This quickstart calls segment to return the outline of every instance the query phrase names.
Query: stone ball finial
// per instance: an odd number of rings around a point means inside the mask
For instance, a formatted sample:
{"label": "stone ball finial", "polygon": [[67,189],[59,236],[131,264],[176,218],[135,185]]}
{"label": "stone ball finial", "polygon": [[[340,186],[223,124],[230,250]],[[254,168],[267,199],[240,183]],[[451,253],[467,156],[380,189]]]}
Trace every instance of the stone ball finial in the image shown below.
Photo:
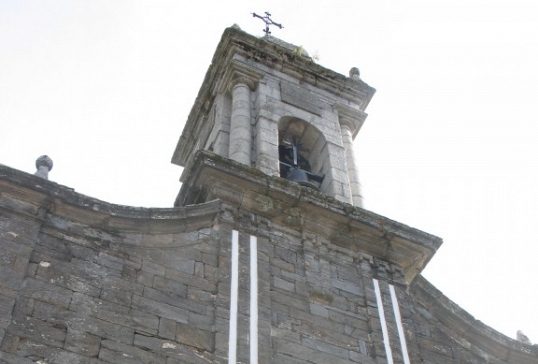
{"label": "stone ball finial", "polygon": [[240,26],[236,23],[235,22],[232,26],[232,28],[237,30],[241,30]]}
{"label": "stone ball finial", "polygon": [[37,158],[36,162],[36,166],[37,170],[34,175],[46,179],[48,179],[48,172],[51,170],[53,166],[53,162],[51,158],[46,155],[44,155]]}
{"label": "stone ball finial", "polygon": [[358,68],[356,67],[352,67],[349,72],[349,77],[354,80],[359,80],[360,78],[360,72]]}
{"label": "stone ball finial", "polygon": [[516,336],[518,341],[523,343],[526,344],[532,344],[528,337],[520,330],[518,330]]}

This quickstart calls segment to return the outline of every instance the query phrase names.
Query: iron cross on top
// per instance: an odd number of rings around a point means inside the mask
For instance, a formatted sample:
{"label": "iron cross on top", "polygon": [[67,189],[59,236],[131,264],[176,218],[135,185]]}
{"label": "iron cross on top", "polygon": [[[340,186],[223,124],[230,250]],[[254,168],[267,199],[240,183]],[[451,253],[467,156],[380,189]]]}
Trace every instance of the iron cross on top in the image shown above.
{"label": "iron cross on top", "polygon": [[263,30],[266,34],[267,35],[271,34],[269,27],[270,25],[274,25],[281,29],[284,27],[281,24],[277,23],[270,19],[271,14],[269,12],[265,12],[266,16],[262,17],[262,16],[255,14],[257,13],[252,13],[254,18],[255,17],[262,19],[265,22],[266,26],[267,27]]}

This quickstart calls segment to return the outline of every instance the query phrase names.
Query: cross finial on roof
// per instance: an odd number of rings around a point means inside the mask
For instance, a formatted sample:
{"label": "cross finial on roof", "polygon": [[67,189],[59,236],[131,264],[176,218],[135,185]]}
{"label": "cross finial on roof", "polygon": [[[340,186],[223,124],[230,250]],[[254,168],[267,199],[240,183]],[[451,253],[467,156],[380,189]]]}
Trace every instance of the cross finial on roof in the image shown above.
{"label": "cross finial on roof", "polygon": [[265,12],[266,16],[262,17],[262,16],[255,14],[257,13],[252,13],[254,18],[255,17],[262,19],[265,22],[266,26],[266,27],[263,31],[267,34],[265,35],[270,35],[271,33],[269,29],[270,24],[271,25],[274,25],[281,29],[284,27],[281,24],[277,23],[270,19],[271,14],[269,12]]}

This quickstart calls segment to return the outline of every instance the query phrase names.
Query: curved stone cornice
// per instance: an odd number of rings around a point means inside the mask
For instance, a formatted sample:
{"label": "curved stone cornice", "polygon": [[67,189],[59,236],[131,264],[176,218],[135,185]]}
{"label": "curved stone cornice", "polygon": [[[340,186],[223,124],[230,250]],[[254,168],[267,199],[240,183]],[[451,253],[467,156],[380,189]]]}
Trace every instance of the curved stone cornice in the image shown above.
{"label": "curved stone cornice", "polygon": [[45,220],[48,213],[71,221],[113,232],[136,232],[156,234],[173,233],[179,233],[209,226],[220,211],[220,201],[212,201],[199,205],[170,208],[147,208],[126,206],[109,203],[78,193],[73,189],[0,164],[0,209],[7,209],[24,217]]}
{"label": "curved stone cornice", "polygon": [[465,346],[469,343],[484,352],[493,355],[507,363],[534,364],[537,362],[538,354],[538,346],[524,344],[516,340],[511,339],[488,326],[475,318],[452,301],[436,288],[422,276],[418,275],[410,287],[411,296],[416,303],[424,307],[429,314],[433,315],[434,320],[428,317],[424,317],[431,323],[443,331],[450,331],[450,336]]}

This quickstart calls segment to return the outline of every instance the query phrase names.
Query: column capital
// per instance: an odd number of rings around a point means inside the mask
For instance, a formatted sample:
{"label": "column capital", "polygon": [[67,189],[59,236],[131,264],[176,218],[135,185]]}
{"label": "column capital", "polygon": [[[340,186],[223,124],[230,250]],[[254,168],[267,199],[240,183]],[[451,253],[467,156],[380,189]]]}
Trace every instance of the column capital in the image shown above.
{"label": "column capital", "polygon": [[354,139],[362,126],[368,114],[361,110],[342,103],[336,103],[333,108],[337,111],[338,115],[339,122],[341,126],[347,126],[350,130]]}
{"label": "column capital", "polygon": [[241,83],[247,85],[251,91],[255,90],[258,82],[263,77],[263,73],[250,67],[239,60],[232,60],[224,72],[224,74],[217,86],[217,91],[221,93],[227,93],[231,92],[235,85]]}

